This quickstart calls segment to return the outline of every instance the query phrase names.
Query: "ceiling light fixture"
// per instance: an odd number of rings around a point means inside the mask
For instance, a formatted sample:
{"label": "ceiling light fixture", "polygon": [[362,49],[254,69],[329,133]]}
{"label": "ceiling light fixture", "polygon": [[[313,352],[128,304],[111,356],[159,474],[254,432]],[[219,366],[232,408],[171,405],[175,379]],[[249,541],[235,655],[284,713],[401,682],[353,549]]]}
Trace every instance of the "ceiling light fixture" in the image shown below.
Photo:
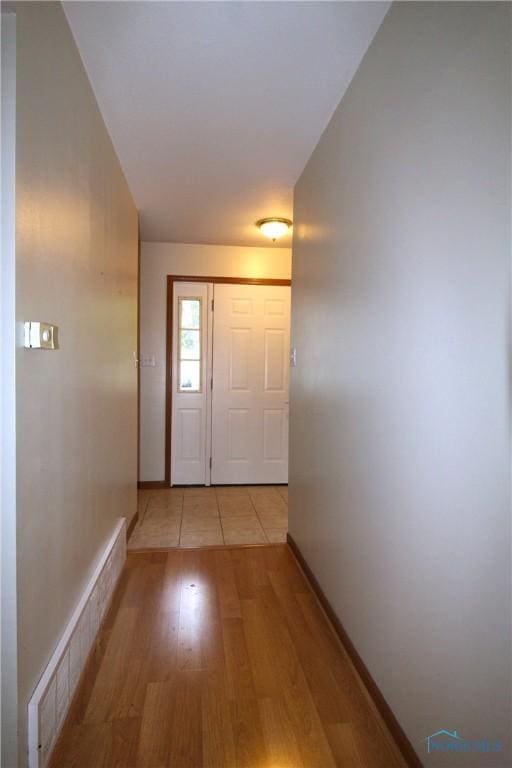
{"label": "ceiling light fixture", "polygon": [[270,217],[261,219],[256,222],[256,225],[264,235],[274,242],[279,238],[286,234],[292,225],[292,220],[285,218]]}

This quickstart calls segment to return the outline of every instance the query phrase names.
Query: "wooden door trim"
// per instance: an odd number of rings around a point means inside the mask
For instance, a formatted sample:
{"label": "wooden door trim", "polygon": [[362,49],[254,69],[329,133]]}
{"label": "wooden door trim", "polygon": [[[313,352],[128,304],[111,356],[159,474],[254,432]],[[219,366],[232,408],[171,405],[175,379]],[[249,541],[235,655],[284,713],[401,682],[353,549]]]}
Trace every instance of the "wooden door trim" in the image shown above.
{"label": "wooden door trim", "polygon": [[173,332],[174,328],[173,307],[174,282],[194,282],[220,284],[258,285],[269,286],[291,286],[291,280],[285,279],[246,278],[213,276],[199,276],[167,275],[167,307],[166,330],[166,383],[165,432],[165,477],[164,481],[165,487],[171,487],[171,471],[170,467],[171,461],[173,387],[172,376]]}

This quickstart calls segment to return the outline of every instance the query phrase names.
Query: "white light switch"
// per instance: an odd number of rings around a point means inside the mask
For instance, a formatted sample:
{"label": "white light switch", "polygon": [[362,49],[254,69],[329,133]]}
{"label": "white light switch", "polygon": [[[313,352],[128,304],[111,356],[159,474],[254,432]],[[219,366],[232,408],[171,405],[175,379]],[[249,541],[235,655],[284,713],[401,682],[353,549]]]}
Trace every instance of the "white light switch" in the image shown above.
{"label": "white light switch", "polygon": [[297,352],[296,347],[292,347],[290,351],[290,367],[296,367],[297,363]]}
{"label": "white light switch", "polygon": [[145,355],[141,354],[140,357],[140,363],[141,367],[155,367],[156,365],[155,355]]}
{"label": "white light switch", "polygon": [[58,327],[50,324],[37,321],[25,321],[24,326],[25,333],[24,340],[24,344],[25,348],[58,349]]}

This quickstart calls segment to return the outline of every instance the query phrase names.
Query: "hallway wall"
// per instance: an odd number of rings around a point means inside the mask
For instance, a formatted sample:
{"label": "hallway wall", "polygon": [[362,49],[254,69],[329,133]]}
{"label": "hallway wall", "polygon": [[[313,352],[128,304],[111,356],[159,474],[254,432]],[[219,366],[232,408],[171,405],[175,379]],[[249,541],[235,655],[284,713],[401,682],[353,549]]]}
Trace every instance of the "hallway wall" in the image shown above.
{"label": "hallway wall", "polygon": [[60,3],[20,3],[16,5],[17,21],[16,243],[17,321],[42,320],[59,325],[60,350],[52,351],[17,349],[17,509],[20,765],[25,763],[27,702],[119,517],[131,518],[136,509],[137,380],[133,356],[137,342],[137,291],[138,231],[137,212],[89,84]]}
{"label": "hallway wall", "polygon": [[511,766],[512,753],[453,753],[428,757],[424,738],[442,728],[456,729],[464,739],[507,740],[510,735],[511,612],[509,454],[509,431],[510,111],[510,3],[394,3],[296,186],[294,203],[293,298],[292,343],[297,346],[298,361],[291,377],[290,530],[350,637],[423,762],[440,766]]}
{"label": "hallway wall", "polygon": [[155,367],[141,367],[140,374],[140,481],[162,481],[165,474],[164,458],[165,444],[165,387],[166,307],[167,275],[208,276],[289,279],[291,275],[291,250],[286,248],[268,247],[259,248],[230,246],[143,242],[141,250],[140,299],[140,355],[155,356]]}

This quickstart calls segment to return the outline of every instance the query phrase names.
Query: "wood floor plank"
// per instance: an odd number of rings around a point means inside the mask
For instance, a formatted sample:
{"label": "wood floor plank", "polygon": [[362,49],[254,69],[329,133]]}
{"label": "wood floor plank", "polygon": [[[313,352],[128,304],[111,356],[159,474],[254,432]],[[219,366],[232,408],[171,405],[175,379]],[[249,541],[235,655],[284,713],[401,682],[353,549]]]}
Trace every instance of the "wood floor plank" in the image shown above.
{"label": "wood floor plank", "polygon": [[163,575],[163,563],[150,555],[145,561],[140,561],[137,567],[131,574],[125,589],[122,600],[118,607],[117,618],[110,633],[109,639],[84,717],[84,722],[90,723],[140,716],[144,702],[148,660],[152,639],[154,616],[158,611],[158,596]]}
{"label": "wood floor plank", "polygon": [[203,758],[204,768],[226,768],[226,766],[236,766],[236,748],[231,713],[231,707],[227,687],[226,671],[223,669],[205,673],[202,685],[201,711],[202,719]]}
{"label": "wood floor plank", "polygon": [[130,657],[131,640],[133,636],[138,618],[138,610],[134,608],[120,608],[118,615],[118,620],[113,628],[109,638],[108,644],[95,681],[83,720],[85,724],[99,723],[108,721],[113,718],[121,690],[125,684],[131,656]]}
{"label": "wood floor plank", "polygon": [[217,579],[217,586],[220,606],[221,618],[241,618],[241,610],[235,577],[235,571],[232,556],[232,551],[225,549],[219,549],[214,554]]}
{"label": "wood floor plank", "polygon": [[354,670],[286,546],[244,549],[198,550],[130,554],[111,607],[100,632],[50,764],[50,768],[267,768],[403,768],[404,764]]}
{"label": "wood floor plank", "polygon": [[[275,572],[270,575],[273,588],[279,603],[279,607],[285,619],[319,714],[323,722],[330,723],[349,722],[353,714],[352,704],[354,695],[358,694],[355,679],[351,687],[352,699],[347,695],[345,686],[340,685],[333,672],[330,655],[320,651],[319,645],[308,624],[294,593],[290,590],[287,582],[283,581],[281,573]],[[351,673],[347,661],[347,675]]]}
{"label": "wood floor plank", "polygon": [[137,753],[141,724],[141,718],[128,718],[111,721],[110,742],[105,755],[105,768],[128,768],[136,765]]}
{"label": "wood floor plank", "polygon": [[351,723],[329,723],[326,728],[327,736],[337,763],[345,768],[364,768],[365,764],[362,759],[358,751],[355,738],[354,728]]}
{"label": "wood floor plank", "polygon": [[82,726],[72,726],[66,744],[60,740],[50,760],[50,768],[99,768],[107,768],[106,759],[108,752],[111,735],[111,723],[97,723],[92,725]]}
{"label": "wood floor plank", "polygon": [[169,751],[169,733],[172,728],[172,718],[174,711],[174,703],[175,691],[174,682],[157,683],[148,683],[142,716],[136,761],[136,768],[163,768],[168,765]]}
{"label": "wood floor plank", "polygon": [[292,554],[287,546],[272,547],[263,549],[263,555],[269,575],[273,573],[280,573],[283,578],[287,583],[290,589],[294,593],[299,593],[310,594],[310,589],[309,585],[301,571],[300,571]]}
{"label": "wood floor plank", "polygon": [[378,722],[370,718],[353,722],[353,735],[357,750],[361,756],[363,765],[370,765],[374,768],[403,768],[404,764],[403,760],[399,754],[397,748],[392,744],[390,739],[383,737],[383,732]]}
{"label": "wood floor plank", "polygon": [[250,662],[255,691],[257,698],[266,698],[280,695],[282,683],[282,671],[280,666],[283,660],[286,664],[286,659],[282,659],[283,654],[276,651],[272,641],[272,635],[266,624],[263,601],[257,598],[242,601],[243,626]]}
{"label": "wood floor plank", "polygon": [[304,762],[308,766],[321,768],[335,765],[331,751],[294,645],[279,607],[275,594],[271,587],[259,587],[259,598],[242,601],[244,628],[256,692],[258,698],[274,698],[282,693],[286,709],[294,730]]}
{"label": "wood floor plank", "polygon": [[176,672],[178,660],[178,646],[181,588],[182,557],[179,549],[171,552],[165,553],[163,574],[158,603],[154,612],[150,618],[151,633],[146,672],[147,682],[159,682],[167,681]]}
{"label": "wood floor plank", "polygon": [[284,703],[280,696],[259,700],[259,708],[267,751],[271,765],[281,768],[307,768],[307,764],[303,763],[294,730]]}
{"label": "wood floor plank", "polygon": [[129,657],[126,663],[126,673],[119,685],[111,716],[112,720],[141,717],[146,693],[146,687],[150,679],[149,673],[151,666],[153,652],[155,645],[155,630],[158,624],[161,608],[161,597],[164,579],[166,557],[160,553],[154,553],[147,563],[142,565],[142,580],[144,584],[144,600],[140,603],[136,623],[129,644]]}
{"label": "wood floor plank", "polygon": [[[266,587],[270,586],[268,571],[266,565],[264,555],[265,550],[261,548],[252,548],[247,550],[243,560],[247,560],[251,583],[256,587]],[[244,549],[239,551],[243,553]]]}
{"label": "wood floor plank", "polygon": [[182,550],[174,550],[166,553],[164,576],[161,598],[161,611],[173,613],[179,612],[181,596],[181,582],[183,567],[183,560],[184,554]]}
{"label": "wood floor plank", "polygon": [[266,754],[265,743],[259,717],[259,713],[250,663],[244,632],[242,619],[228,619],[223,621],[223,631],[228,689],[231,711],[231,719],[235,744],[236,766],[240,768],[260,768],[263,758]]}
{"label": "wood floor plank", "polygon": [[195,551],[189,551],[183,559],[184,568],[181,579],[180,605],[178,639],[178,669],[191,671],[202,669],[201,639],[204,602],[207,598],[206,590],[200,581],[198,555]]}
{"label": "wood floor plank", "polygon": [[205,593],[205,598],[202,608],[202,629],[201,640],[202,668],[205,672],[225,668],[225,660],[222,629],[221,607],[215,557],[212,557],[212,552],[205,550],[200,553],[199,568],[199,574]]}
{"label": "wood floor plank", "polygon": [[201,690],[204,673],[196,671],[179,671],[175,683],[175,703],[173,714],[172,727],[166,729],[169,742],[169,752],[167,765],[173,768],[180,766],[203,767],[203,746],[201,708]]}
{"label": "wood floor plank", "polygon": [[249,548],[245,550],[241,549],[232,550],[231,554],[235,578],[235,585],[239,599],[249,599],[257,596],[257,584],[255,584],[254,577],[247,554],[251,551]]}
{"label": "wood floor plank", "polygon": [[164,682],[170,679],[176,672],[178,664],[179,611],[172,611],[163,610],[154,618],[152,634],[152,643],[146,663],[146,676],[147,682]]}
{"label": "wood floor plank", "polygon": [[111,721],[135,718],[142,716],[148,678],[147,669],[150,657],[146,658],[135,657],[128,660],[124,677],[117,687],[117,692],[112,703],[112,708],[109,717]]}
{"label": "wood floor plank", "polygon": [[359,749],[366,752],[366,761],[376,768],[395,768],[395,766],[403,766],[403,760],[380,718],[368,693],[355,673],[346,653],[341,650],[340,646],[313,593],[297,595],[297,600],[302,609],[321,652],[329,662],[334,675],[349,699],[350,717],[354,727],[354,737],[358,736]]}

